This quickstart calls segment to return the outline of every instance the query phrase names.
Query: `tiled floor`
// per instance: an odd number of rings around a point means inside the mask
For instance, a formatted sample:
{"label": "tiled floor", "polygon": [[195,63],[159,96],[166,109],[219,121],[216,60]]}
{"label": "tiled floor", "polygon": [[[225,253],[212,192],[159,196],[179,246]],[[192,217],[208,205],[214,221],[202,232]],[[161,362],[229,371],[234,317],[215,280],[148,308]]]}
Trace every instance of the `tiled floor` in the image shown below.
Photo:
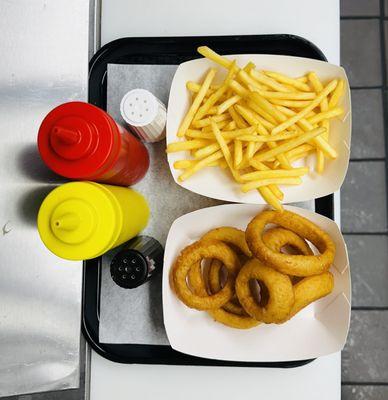
{"label": "tiled floor", "polygon": [[388,124],[387,99],[388,13],[388,0],[341,0],[341,63],[347,69],[352,90],[353,122],[353,137],[350,168],[342,192],[342,227],[348,247],[352,269],[353,308],[349,338],[342,357],[342,400],[377,400],[388,399],[388,230],[387,207],[387,137]]}

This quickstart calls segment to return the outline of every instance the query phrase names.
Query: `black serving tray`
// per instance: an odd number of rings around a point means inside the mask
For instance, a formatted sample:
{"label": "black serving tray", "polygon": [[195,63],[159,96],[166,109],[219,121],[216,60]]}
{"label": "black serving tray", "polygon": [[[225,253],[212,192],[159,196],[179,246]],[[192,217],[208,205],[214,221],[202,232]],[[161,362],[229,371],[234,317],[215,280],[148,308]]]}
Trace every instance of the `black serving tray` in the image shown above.
{"label": "black serving tray", "polygon": [[[198,37],[166,37],[144,38],[122,38],[107,44],[98,51],[91,60],[89,70],[89,102],[105,110],[107,99],[107,63],[120,64],[170,64],[177,65],[183,62],[200,57],[196,50],[198,46],[207,45],[221,54],[274,54],[287,55],[311,58],[326,61],[324,54],[312,43],[300,37],[286,34],[279,35],[220,36]],[[235,362],[221,361],[190,356],[176,351],[167,345],[111,344],[99,343],[99,316],[100,292],[101,258],[84,261],[83,273],[82,329],[86,339],[94,350],[102,356],[112,361],[125,363],[185,365],[290,368],[304,365],[314,360],[305,360],[281,362]],[[317,212],[334,220],[334,209],[333,194],[314,201]]]}

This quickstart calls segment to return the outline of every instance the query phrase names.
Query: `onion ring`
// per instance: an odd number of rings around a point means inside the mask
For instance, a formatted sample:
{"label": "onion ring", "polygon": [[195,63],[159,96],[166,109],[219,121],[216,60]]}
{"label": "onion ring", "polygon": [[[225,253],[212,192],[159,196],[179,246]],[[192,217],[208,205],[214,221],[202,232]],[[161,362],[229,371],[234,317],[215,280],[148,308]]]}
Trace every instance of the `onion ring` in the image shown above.
{"label": "onion ring", "polygon": [[[294,290],[295,302],[287,319],[291,318],[302,309],[313,302],[331,293],[334,286],[334,277],[329,271],[321,274],[303,278],[294,285]],[[307,242],[292,231],[281,228],[273,228],[263,233],[263,240],[265,244],[273,250],[280,252],[281,248],[287,245],[296,249],[301,254],[308,255],[312,255],[313,253]],[[291,277],[292,282],[293,277]]]}
{"label": "onion ring", "polygon": [[[238,329],[249,329],[256,326],[260,324],[260,322],[248,316],[241,315],[237,315],[232,312],[229,312],[221,308],[217,309],[213,309],[207,311],[210,316],[216,321],[221,323],[227,326]],[[199,262],[193,266],[190,271],[190,284],[196,294],[200,296],[204,297],[208,296],[205,283],[201,273],[201,266]]]}
{"label": "onion ring", "polygon": [[[218,260],[213,260],[210,265],[208,279],[209,288],[211,293],[217,293],[221,288],[221,279],[220,275],[223,264]],[[230,301],[223,306],[224,310],[237,315],[243,315],[247,316],[248,315],[243,308],[238,302],[238,299],[234,296]]]}
{"label": "onion ring", "polygon": [[315,301],[331,293],[333,289],[334,285],[334,279],[333,274],[329,272],[326,272],[322,274],[304,278],[301,281],[294,285],[295,302],[288,317],[288,319],[292,318],[293,316],[305,307]]}
{"label": "onion ring", "polygon": [[202,236],[201,240],[213,239],[221,241],[234,246],[244,254],[248,257],[252,257],[252,254],[247,244],[244,231],[238,229],[233,227],[220,227],[215,229],[211,230]]}
{"label": "onion ring", "polygon": [[[248,225],[246,232],[246,239],[249,247],[254,255],[264,263],[282,273],[297,276],[309,276],[321,274],[329,269],[334,260],[335,252],[335,245],[329,235],[307,219],[297,214],[284,210],[283,212],[273,211],[265,211],[257,215]],[[269,223],[273,223],[290,230],[313,243],[322,254],[316,255],[294,255],[284,254],[273,250],[264,243],[262,235],[265,227]]]}
{"label": "onion ring", "polygon": [[[203,274],[202,269],[200,261],[199,263],[193,265],[190,270],[188,274],[188,280],[190,285],[194,290],[200,286],[201,284],[197,282],[203,281]],[[238,300],[234,293],[233,298],[222,307],[226,312],[231,313],[236,315],[247,316],[248,315],[243,308],[239,303],[235,304]],[[215,267],[218,268],[218,266],[222,267],[222,263],[218,260],[214,259],[210,265],[210,269]],[[210,282],[208,282],[209,288],[209,293],[214,294],[221,290],[221,286],[218,287],[218,289],[214,290],[211,287]],[[217,269],[217,276],[219,276],[220,269]],[[205,289],[206,291],[206,284],[204,280]],[[218,278],[217,284],[220,280]],[[208,295],[208,292],[205,294]]]}
{"label": "onion ring", "polygon": [[296,254],[308,255],[312,255],[314,254],[307,242],[297,234],[289,230],[282,228],[271,228],[263,234],[262,238],[264,243],[271,249],[276,252],[280,253],[282,248],[285,246],[289,246],[293,248],[299,253]]}
{"label": "onion ring", "polygon": [[[232,245],[243,254],[248,257],[252,257],[252,254],[246,242],[245,236],[245,232],[236,228],[227,226],[225,227],[221,227],[211,230],[204,235],[201,239],[214,239],[222,241],[229,245]],[[217,293],[221,288],[221,279],[220,275],[222,267],[222,263],[218,260],[213,260],[210,266],[209,271],[208,282],[211,293]],[[238,304],[236,304],[237,301],[236,297],[222,307],[224,310],[237,315],[247,315],[244,309]]]}
{"label": "onion ring", "polygon": [[221,288],[221,276],[220,276],[222,268],[222,263],[218,260],[212,260],[211,264],[210,264],[208,280],[209,288],[212,293],[214,293],[218,292]]}
{"label": "onion ring", "polygon": [[[281,250],[284,246],[288,246],[296,250],[296,254],[312,255],[314,254],[307,242],[302,238],[293,232],[289,230],[282,228],[271,228],[263,234],[263,240],[266,245],[274,251],[281,252]],[[293,285],[303,279],[303,277],[291,276],[290,277]]]}
{"label": "onion ring", "polygon": [[[240,267],[240,263],[238,258],[234,251],[223,242],[215,240],[200,240],[185,248],[178,257],[171,271],[172,285],[175,292],[182,302],[189,307],[201,310],[207,310],[221,307],[229,301],[234,296],[234,283],[236,274]],[[218,293],[204,297],[197,295],[190,290],[186,282],[186,278],[192,266],[205,258],[212,258],[219,259],[224,265],[228,271],[228,275],[227,280],[224,286]]]}
{"label": "onion ring", "polygon": [[261,322],[254,319],[249,316],[241,315],[237,315],[233,313],[227,311],[222,308],[211,310],[207,312],[212,316],[214,320],[223,324],[230,327],[238,329],[249,329],[259,325]]}
{"label": "onion ring", "polygon": [[[251,259],[241,269],[236,279],[236,283],[235,287],[237,296],[241,304],[245,310],[252,318],[265,323],[282,323],[288,316],[294,303],[294,293],[291,281],[289,277],[273,269],[266,266],[256,259]],[[265,306],[260,306],[253,297],[250,290],[249,283],[251,279],[255,279],[264,283],[269,293],[269,300]]]}

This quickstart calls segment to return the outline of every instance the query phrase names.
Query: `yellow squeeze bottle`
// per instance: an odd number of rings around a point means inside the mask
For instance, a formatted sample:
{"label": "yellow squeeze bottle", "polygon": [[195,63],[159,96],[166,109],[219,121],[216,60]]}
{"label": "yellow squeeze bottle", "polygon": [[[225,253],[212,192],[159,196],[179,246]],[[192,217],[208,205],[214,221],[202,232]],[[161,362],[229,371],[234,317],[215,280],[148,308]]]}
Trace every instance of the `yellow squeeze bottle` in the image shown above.
{"label": "yellow squeeze bottle", "polygon": [[148,205],[144,197],[139,193],[130,188],[100,184],[93,182],[84,181],[67,183],[54,189],[42,202],[38,215],[37,223],[40,236],[46,247],[57,256],[69,260],[85,260],[100,256],[111,249],[129,240],[139,234],[147,225],[150,213]]}

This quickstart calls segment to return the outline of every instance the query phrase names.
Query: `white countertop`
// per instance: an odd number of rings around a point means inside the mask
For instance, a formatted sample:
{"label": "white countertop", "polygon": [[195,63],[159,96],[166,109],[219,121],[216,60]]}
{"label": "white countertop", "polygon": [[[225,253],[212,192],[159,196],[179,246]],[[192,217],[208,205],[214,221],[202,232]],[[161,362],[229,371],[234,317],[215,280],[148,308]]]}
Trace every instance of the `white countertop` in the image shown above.
{"label": "white countertop", "polygon": [[[197,0],[193,2],[174,0],[102,0],[101,39],[102,45],[120,37],[167,36],[230,35],[284,33],[299,35],[311,41],[321,49],[331,63],[339,64],[339,0],[273,0],[269,1],[257,0]],[[104,400],[111,397],[116,400],[139,399],[146,400],[155,398],[196,400],[200,397],[228,400],[251,397],[260,398],[298,400],[311,399],[312,393],[315,400],[339,400],[341,387],[341,357],[339,353],[320,358],[305,366],[291,369],[208,367],[141,365],[126,365],[113,363],[92,352],[90,376],[90,400]],[[339,197],[337,193],[335,207],[337,216],[339,209]]]}
{"label": "white countertop", "polygon": [[177,400],[183,399],[188,400],[209,399],[236,400],[252,398],[274,400],[302,400],[306,399],[323,400],[340,400],[341,377],[340,370],[340,353],[320,358],[302,367],[287,369],[214,367],[141,365],[125,365],[111,362],[101,357],[93,351],[91,363],[91,377],[90,400],[104,400],[108,399],[121,400],[137,399],[146,400],[162,399]]}
{"label": "white countertop", "polygon": [[39,392],[60,390],[79,387],[80,322],[82,281],[82,262],[72,262],[60,259],[50,252],[41,241],[36,226],[36,217],[41,201],[58,184],[65,180],[54,175],[41,161],[36,144],[37,133],[42,120],[51,109],[66,101],[87,101],[89,0],[58,1],[54,0],[19,0],[15,1],[0,1],[1,32],[0,91],[0,129],[1,135],[0,158],[0,226],[2,230],[0,236],[0,397]]}
{"label": "white countertop", "polygon": [[338,64],[339,60],[339,0],[210,0],[183,1],[175,0],[102,0],[101,45],[122,37],[161,36],[237,35],[254,34],[287,33],[301,36],[311,41],[321,49],[329,61]]}

